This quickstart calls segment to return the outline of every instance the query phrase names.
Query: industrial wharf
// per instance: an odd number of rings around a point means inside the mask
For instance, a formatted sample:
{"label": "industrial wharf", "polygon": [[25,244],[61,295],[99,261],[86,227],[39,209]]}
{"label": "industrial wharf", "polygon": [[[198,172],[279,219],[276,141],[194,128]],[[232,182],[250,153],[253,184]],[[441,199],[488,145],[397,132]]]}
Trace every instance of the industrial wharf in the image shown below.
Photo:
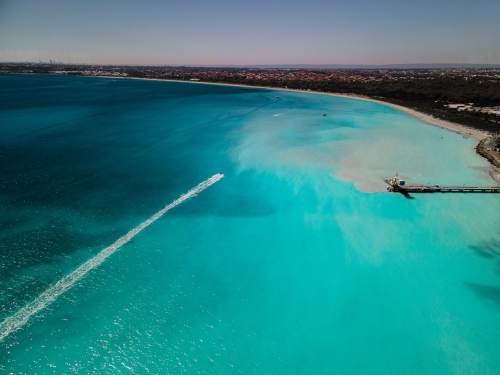
{"label": "industrial wharf", "polygon": [[406,185],[405,181],[401,179],[397,173],[394,177],[384,180],[389,185],[386,189],[390,192],[397,192],[405,194],[410,193],[432,193],[439,192],[444,193],[448,192],[453,193],[500,193],[500,186],[490,187],[480,187],[458,186],[451,186],[429,185]]}

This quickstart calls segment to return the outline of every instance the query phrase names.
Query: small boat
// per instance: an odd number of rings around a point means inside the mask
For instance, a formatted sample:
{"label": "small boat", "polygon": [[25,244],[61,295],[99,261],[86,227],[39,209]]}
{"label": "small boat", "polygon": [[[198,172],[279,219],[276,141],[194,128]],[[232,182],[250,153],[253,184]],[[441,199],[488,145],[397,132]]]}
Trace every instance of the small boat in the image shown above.
{"label": "small boat", "polygon": [[275,98],[279,98],[279,96],[275,96]]}
{"label": "small boat", "polygon": [[326,116],[326,113],[324,113],[323,116]]}

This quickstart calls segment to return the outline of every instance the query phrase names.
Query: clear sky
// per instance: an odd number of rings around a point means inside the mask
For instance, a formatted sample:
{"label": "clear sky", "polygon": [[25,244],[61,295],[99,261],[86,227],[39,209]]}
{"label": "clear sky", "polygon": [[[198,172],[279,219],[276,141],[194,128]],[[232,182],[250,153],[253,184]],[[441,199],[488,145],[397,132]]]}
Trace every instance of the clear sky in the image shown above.
{"label": "clear sky", "polygon": [[392,64],[415,63],[485,63],[500,64],[500,0],[299,0],[165,0],[84,0],[0,0],[0,61],[46,61],[50,60],[107,64],[237,65],[254,64]]}

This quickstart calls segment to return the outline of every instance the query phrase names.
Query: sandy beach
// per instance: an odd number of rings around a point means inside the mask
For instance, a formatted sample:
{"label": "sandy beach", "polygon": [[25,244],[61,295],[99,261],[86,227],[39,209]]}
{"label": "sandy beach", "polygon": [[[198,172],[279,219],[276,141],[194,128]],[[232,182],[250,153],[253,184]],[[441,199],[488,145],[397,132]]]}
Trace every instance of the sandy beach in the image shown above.
{"label": "sandy beach", "polygon": [[327,94],[329,95],[346,97],[375,102],[398,109],[426,123],[446,129],[475,139],[479,141],[483,139],[491,136],[488,132],[471,128],[466,126],[439,119],[434,117],[403,106],[398,105],[383,101],[373,99],[359,95]]}
{"label": "sandy beach", "polygon": [[198,84],[202,84],[223,85],[256,89],[264,89],[284,91],[297,92],[318,95],[322,95],[351,98],[374,102],[395,108],[404,112],[426,123],[470,137],[480,141],[491,136],[488,132],[472,128],[440,119],[434,117],[400,105],[394,104],[380,100],[373,99],[362,95],[355,94],[330,93],[305,90],[301,90],[261,86],[254,86],[234,84],[193,81],[182,81],[168,80],[166,81],[179,82],[186,82]]}
{"label": "sandy beach", "polygon": [[361,95],[355,94],[330,93],[307,90],[301,90],[263,86],[255,86],[236,84],[193,81],[164,80],[160,79],[125,77],[108,77],[106,76],[102,78],[123,79],[128,79],[149,80],[173,82],[183,82],[197,84],[220,85],[239,87],[245,88],[274,90],[305,93],[307,94],[322,95],[351,98],[379,103],[380,104],[392,107],[402,111],[426,123],[446,129],[475,139],[479,141],[483,139],[491,136],[488,132],[475,129],[462,125],[442,120],[406,107],[379,100],[374,99]]}
{"label": "sandy beach", "polygon": [[125,79],[154,80],[159,81],[182,82],[197,84],[220,85],[232,86],[245,88],[273,90],[296,92],[317,95],[323,95],[356,99],[374,102],[400,110],[414,117],[419,120],[428,124],[461,134],[466,137],[472,138],[478,141],[475,149],[477,154],[484,158],[490,163],[490,167],[487,173],[495,182],[500,183],[500,154],[487,150],[489,142],[492,136],[490,133],[462,125],[439,119],[410,108],[387,102],[370,98],[362,95],[356,94],[330,93],[307,90],[301,90],[261,86],[254,86],[235,84],[192,81],[184,81],[140,78],[114,77],[104,77],[116,79],[118,78]]}
{"label": "sandy beach", "polygon": [[[268,87],[262,87],[268,89],[286,91],[306,93],[318,95],[324,95],[350,98],[374,102],[400,110],[425,123],[445,129],[474,139],[478,141],[475,148],[476,153],[480,156],[484,158],[490,163],[490,167],[485,171],[491,179],[500,184],[500,153],[490,150],[493,135],[488,132],[436,118],[430,115],[425,114],[413,109],[384,101],[370,98],[362,95],[354,94],[330,93],[319,92],[306,90],[301,90],[287,89]],[[255,88],[254,86],[232,85],[233,86],[251,87]]]}
{"label": "sandy beach", "polygon": [[[425,114],[413,109],[384,101],[370,98],[362,95],[354,94],[330,93],[319,92],[306,90],[300,90],[266,87],[262,87],[267,89],[305,93],[319,95],[324,95],[350,98],[374,102],[394,108],[404,112],[419,120],[428,124],[442,128],[474,139],[478,141],[475,148],[476,153],[480,156],[484,158],[490,163],[490,167],[485,171],[493,181],[500,184],[500,155],[496,152],[490,150],[491,145],[492,135],[488,132],[436,118],[430,115]],[[232,85],[233,86],[238,86],[255,88],[254,86]]]}
{"label": "sandy beach", "polygon": [[[280,88],[264,87],[268,89],[287,91],[306,93],[312,94],[333,96],[351,98],[373,102],[392,107],[402,111],[426,123],[446,129],[480,141],[492,135],[487,132],[475,129],[462,125],[442,120],[406,107],[379,100],[373,99],[362,95],[354,94],[330,93],[312,91],[302,90],[284,89]],[[244,86],[247,87],[254,87],[252,86]]]}

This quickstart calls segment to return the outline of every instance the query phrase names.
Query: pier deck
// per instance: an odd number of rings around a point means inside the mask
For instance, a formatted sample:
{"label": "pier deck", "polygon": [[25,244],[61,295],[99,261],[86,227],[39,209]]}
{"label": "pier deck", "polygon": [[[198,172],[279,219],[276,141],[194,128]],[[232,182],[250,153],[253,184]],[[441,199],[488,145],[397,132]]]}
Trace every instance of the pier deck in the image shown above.
{"label": "pier deck", "polygon": [[390,192],[398,192],[406,195],[409,193],[430,193],[439,192],[443,193],[447,192],[458,193],[500,193],[500,186],[488,187],[464,186],[451,186],[429,185],[406,185],[406,182],[400,178],[398,172],[393,178],[383,180],[389,185],[386,189]]}
{"label": "pier deck", "polygon": [[440,186],[418,185],[394,186],[390,185],[392,186],[388,186],[388,191],[392,192],[411,193],[432,193],[439,192],[443,193],[447,192],[454,193],[500,193],[500,187],[475,187],[453,186]]}

